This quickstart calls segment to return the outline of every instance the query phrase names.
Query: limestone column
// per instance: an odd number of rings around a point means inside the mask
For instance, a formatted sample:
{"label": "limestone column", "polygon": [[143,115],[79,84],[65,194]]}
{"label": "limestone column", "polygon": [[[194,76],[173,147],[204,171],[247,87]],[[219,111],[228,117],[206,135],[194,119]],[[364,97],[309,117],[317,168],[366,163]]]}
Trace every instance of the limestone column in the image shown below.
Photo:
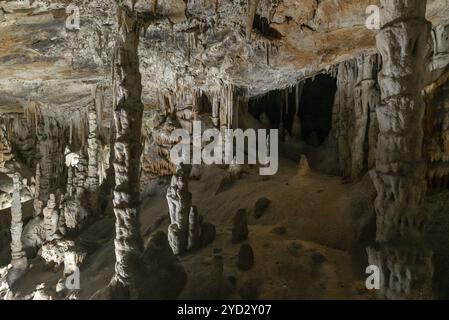
{"label": "limestone column", "polygon": [[88,192],[95,192],[98,188],[99,183],[97,157],[98,144],[97,137],[97,114],[95,104],[93,101],[89,106],[88,115],[88,175],[86,184]]}
{"label": "limestone column", "polygon": [[40,198],[40,186],[41,176],[40,165],[38,162],[36,166],[35,181],[35,191],[33,203],[34,210],[33,212],[33,216],[36,217],[40,216],[42,212],[43,206],[43,202]]}
{"label": "limestone column", "polygon": [[378,78],[381,91],[381,104],[377,109],[377,116],[379,124],[379,134],[376,155],[376,165],[371,175],[377,191],[375,203],[377,222],[376,245],[368,249],[369,263],[378,266],[381,272],[381,284],[380,297],[391,299],[417,299],[430,297],[432,275],[431,250],[425,247],[422,240],[422,234],[425,221],[425,216],[421,206],[426,191],[425,166],[422,155],[423,133],[422,121],[425,109],[425,105],[421,94],[426,78],[426,64],[430,47],[430,35],[431,25],[425,18],[427,0],[381,0],[381,11],[382,27],[377,36],[377,45],[383,61],[383,66]]}
{"label": "limestone column", "polygon": [[190,166],[181,164],[177,166],[176,171],[171,180],[171,184],[167,190],[167,196],[166,194],[169,210],[170,220],[171,222],[168,229],[168,235],[169,243],[175,255],[181,254],[187,251],[188,245],[189,222],[189,218],[191,207],[191,202],[192,196],[188,189],[188,179],[190,172]]}
{"label": "limestone column", "polygon": [[27,266],[27,259],[26,254],[22,247],[22,241],[21,239],[23,227],[22,216],[22,211],[20,191],[20,179],[18,175],[13,175],[13,191],[11,211],[11,261],[12,269],[10,269],[7,279],[8,281],[8,285],[11,286],[17,279],[21,277],[26,270]]}
{"label": "limestone column", "polygon": [[139,36],[142,25],[141,21],[137,18],[137,14],[124,5],[120,5],[118,9],[118,33],[114,63],[114,83],[115,103],[114,110],[115,140],[113,145],[114,151],[114,160],[113,164],[115,175],[115,186],[113,192],[113,205],[116,218],[115,255],[116,255],[115,274],[110,284],[114,296],[122,298],[131,298],[136,294],[137,276],[137,271],[143,246],[143,241],[140,233],[138,211],[140,194],[139,187],[140,158],[142,153],[141,136],[143,105],[141,98],[142,89],[138,52]]}

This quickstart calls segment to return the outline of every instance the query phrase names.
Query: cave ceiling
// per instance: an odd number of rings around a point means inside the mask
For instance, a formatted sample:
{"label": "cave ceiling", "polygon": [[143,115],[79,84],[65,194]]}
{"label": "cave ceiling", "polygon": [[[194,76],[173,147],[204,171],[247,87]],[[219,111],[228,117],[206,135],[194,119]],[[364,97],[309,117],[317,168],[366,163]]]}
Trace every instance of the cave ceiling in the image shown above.
{"label": "cave ceiling", "polygon": [[[230,84],[243,88],[249,96],[257,96],[274,89],[285,88],[362,52],[375,51],[375,32],[365,27],[367,5],[379,3],[372,0],[307,0],[261,1],[257,10],[257,18],[261,18],[260,28],[253,28],[250,39],[246,38],[247,12],[247,1],[215,0],[192,1],[170,0],[156,2],[139,0],[135,4],[137,10],[155,15],[155,22],[145,26],[139,49],[141,71],[143,83],[143,100],[147,108],[156,105],[159,96],[168,92],[197,89],[207,92],[218,92],[223,85]],[[93,87],[111,87],[111,62],[113,58],[116,26],[116,3],[112,0],[76,1],[59,1],[16,1],[0,1],[0,112],[16,112],[31,102],[39,104],[49,112],[55,114],[85,107],[92,95]],[[447,23],[449,15],[447,1],[430,0],[427,11],[428,19],[435,25]],[[73,12],[67,9],[70,4],[79,7],[80,30],[70,30],[66,28],[66,21]],[[263,25],[263,19],[272,21],[269,25]]]}

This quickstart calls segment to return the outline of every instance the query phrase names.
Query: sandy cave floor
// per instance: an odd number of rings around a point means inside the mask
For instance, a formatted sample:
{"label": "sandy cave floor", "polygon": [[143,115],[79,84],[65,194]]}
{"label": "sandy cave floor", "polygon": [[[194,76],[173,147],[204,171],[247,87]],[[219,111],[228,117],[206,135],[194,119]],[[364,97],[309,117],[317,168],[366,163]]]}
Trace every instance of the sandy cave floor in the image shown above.
{"label": "sandy cave floor", "polygon": [[[356,184],[343,184],[341,178],[312,172],[306,168],[299,169],[297,162],[281,158],[278,174],[268,177],[258,176],[258,168],[246,168],[244,176],[225,190],[216,194],[225,171],[217,166],[204,167],[200,180],[191,180],[189,186],[193,196],[193,202],[206,221],[215,224],[218,235],[212,244],[195,252],[183,255],[180,259],[188,274],[188,282],[180,297],[193,299],[208,298],[315,299],[364,299],[372,297],[363,287],[364,257],[363,248],[357,245],[358,224],[372,209],[367,204],[372,202],[372,187],[368,178]],[[76,240],[89,248],[89,255],[81,270],[81,289],[78,298],[87,299],[107,284],[113,272],[114,262],[113,242],[114,219],[112,212],[87,228]],[[168,230],[168,209],[165,195],[168,179],[160,177],[142,203],[141,220],[142,233],[147,240],[151,230],[157,229]],[[249,240],[255,254],[255,265],[250,271],[241,271],[235,266],[240,245],[231,243],[232,217],[239,208],[245,208],[248,214]],[[30,294],[39,283],[45,282],[50,293],[62,274],[62,269],[46,266],[41,258],[31,260],[33,267],[17,284],[16,290],[24,294]],[[211,261],[215,251],[223,256],[224,265],[223,280],[220,286],[214,278]],[[264,215],[257,220],[254,216],[254,203],[262,196],[269,198],[271,203]],[[285,228],[285,233],[278,231]]]}

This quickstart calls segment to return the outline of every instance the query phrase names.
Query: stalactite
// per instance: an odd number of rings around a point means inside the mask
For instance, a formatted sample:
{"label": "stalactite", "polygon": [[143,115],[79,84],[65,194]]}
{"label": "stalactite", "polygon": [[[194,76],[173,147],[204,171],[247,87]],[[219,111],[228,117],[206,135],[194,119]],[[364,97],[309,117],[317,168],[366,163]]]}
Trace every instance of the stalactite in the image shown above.
{"label": "stalactite", "polygon": [[337,91],[335,97],[332,118],[332,130],[337,146],[340,171],[341,176],[347,180],[355,180],[359,178],[369,169],[373,167],[374,163],[374,153],[376,148],[378,128],[377,127],[377,118],[375,114],[377,108],[380,103],[380,91],[376,79],[378,70],[377,59],[377,54],[368,54],[360,54],[356,59],[352,59],[339,64],[337,75]]}
{"label": "stalactite", "polygon": [[20,180],[19,176],[15,174],[13,177],[13,194],[11,212],[11,263],[12,267],[8,273],[7,279],[9,287],[25,273],[28,264],[26,254],[23,249],[21,237],[22,237],[23,226],[22,217],[22,209],[20,191]]}
{"label": "stalactite", "polygon": [[[354,131],[354,136],[352,144],[351,156],[352,158],[351,163],[352,167],[351,174],[351,179],[359,179],[363,172],[367,169],[369,154],[371,152],[371,159],[375,150],[375,143],[377,134],[374,121],[369,121],[376,119],[369,116],[374,114],[380,102],[380,95],[375,78],[377,77],[377,55],[366,55],[362,54],[357,59],[357,71],[358,69],[356,84],[354,90],[354,98],[355,102],[354,107],[355,116]],[[372,143],[368,147],[368,155],[365,145],[370,142]]]}
{"label": "stalactite", "polygon": [[432,297],[432,275],[433,271],[431,262],[432,250],[423,244],[422,234],[425,223],[425,216],[421,206],[426,191],[425,166],[422,155],[423,135],[422,122],[425,106],[421,93],[427,73],[426,64],[430,50],[429,46],[431,24],[425,19],[427,1],[419,0],[381,0],[381,13],[384,18],[384,24],[377,36],[377,45],[383,60],[383,66],[379,76],[379,83],[381,90],[381,106],[377,108],[380,134],[377,149],[375,170],[371,171],[371,176],[377,191],[377,197],[375,201],[376,215],[376,245],[368,248],[369,263],[379,267],[381,271],[381,284],[380,297],[392,299],[404,298],[415,299]]}
{"label": "stalactite", "polygon": [[304,82],[301,82],[295,86],[295,112],[293,118],[291,133],[292,133],[292,137],[296,139],[300,139],[301,135],[301,125],[299,115],[299,109],[302,92],[304,84]]}
{"label": "stalactite", "polygon": [[251,41],[251,35],[253,27],[253,24],[257,9],[260,0],[246,0],[248,1],[247,8],[248,13],[247,17],[246,26],[246,33],[247,41]]}

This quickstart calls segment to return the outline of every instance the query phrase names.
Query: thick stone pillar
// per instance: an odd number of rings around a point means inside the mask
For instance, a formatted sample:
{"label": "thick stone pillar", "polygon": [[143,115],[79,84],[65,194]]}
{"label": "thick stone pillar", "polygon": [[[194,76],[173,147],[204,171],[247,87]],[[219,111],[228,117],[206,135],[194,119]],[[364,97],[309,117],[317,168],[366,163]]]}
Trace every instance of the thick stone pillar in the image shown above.
{"label": "thick stone pillar", "polygon": [[137,294],[136,289],[137,268],[139,267],[141,253],[143,249],[143,242],[140,232],[138,213],[139,200],[140,196],[139,186],[140,159],[142,151],[141,136],[143,105],[141,98],[142,85],[139,69],[138,44],[142,25],[136,14],[125,6],[118,6],[118,33],[114,63],[114,81],[115,103],[114,109],[115,139],[113,146],[114,150],[114,160],[113,164],[115,175],[115,185],[113,193],[113,205],[116,218],[115,255],[116,255],[115,274],[111,282],[113,296],[121,298],[131,298]]}
{"label": "thick stone pillar", "polygon": [[430,35],[431,25],[425,18],[427,0],[381,0],[381,11],[382,27],[377,36],[377,45],[383,60],[383,66],[379,76],[379,83],[381,91],[381,104],[377,109],[377,116],[380,130],[376,154],[376,166],[371,175],[378,194],[375,203],[377,221],[376,246],[368,248],[369,263],[378,266],[381,272],[381,284],[380,297],[390,299],[412,299],[429,298],[431,294],[432,266],[431,261],[431,250],[425,247],[421,239],[425,220],[425,216],[421,206],[426,191],[425,164],[422,157],[423,137],[423,126],[422,122],[425,106],[421,93],[427,77],[426,65],[430,47]]}

